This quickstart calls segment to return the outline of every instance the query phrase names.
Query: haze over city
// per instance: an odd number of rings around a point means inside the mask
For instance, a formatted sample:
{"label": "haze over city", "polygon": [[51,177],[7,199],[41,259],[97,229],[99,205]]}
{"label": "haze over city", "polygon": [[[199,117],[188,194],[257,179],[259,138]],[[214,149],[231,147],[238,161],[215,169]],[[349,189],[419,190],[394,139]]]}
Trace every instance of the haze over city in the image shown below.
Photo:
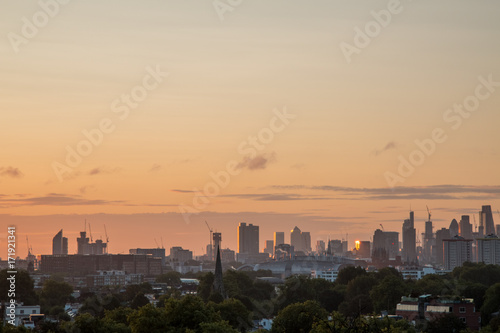
{"label": "haze over city", "polygon": [[[352,249],[355,240],[370,240],[376,228],[399,232],[411,208],[414,212],[417,235],[423,232],[429,206],[435,229],[447,227],[462,215],[477,215],[483,205],[490,205],[498,225],[500,202],[500,84],[499,3],[492,1],[401,1],[394,9],[385,1],[339,2],[245,1],[228,12],[215,9],[211,1],[197,2],[72,1],[59,8],[46,23],[25,23],[42,9],[38,3],[8,1],[0,13],[1,89],[0,231],[1,247],[6,248],[7,225],[16,226],[19,243],[17,255],[26,257],[25,235],[35,254],[51,254],[53,236],[62,228],[72,254],[76,252],[76,240],[87,219],[95,238],[104,237],[106,224],[110,253],[128,253],[129,248],[182,246],[201,256],[210,240],[205,221],[222,235],[222,246],[236,250],[238,223],[245,222],[260,225],[260,247],[278,231],[284,231],[287,243],[294,226],[311,233],[311,241],[347,238]],[[376,31],[363,34],[375,22],[380,22]],[[393,14],[380,18],[380,10]]]}

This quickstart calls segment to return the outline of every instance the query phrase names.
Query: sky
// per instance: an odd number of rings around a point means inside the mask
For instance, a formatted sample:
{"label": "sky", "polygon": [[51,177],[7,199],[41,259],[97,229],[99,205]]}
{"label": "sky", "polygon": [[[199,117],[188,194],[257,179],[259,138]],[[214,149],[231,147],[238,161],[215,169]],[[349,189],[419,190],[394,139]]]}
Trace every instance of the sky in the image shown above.
{"label": "sky", "polygon": [[[61,228],[69,239],[69,253],[76,252],[76,238],[86,221],[91,224],[94,238],[103,238],[106,224],[110,253],[127,253],[131,247],[182,246],[201,256],[210,237],[205,222],[222,234],[223,247],[236,248],[236,228],[240,221],[259,225],[261,249],[276,231],[286,231],[286,241],[294,225],[311,233],[313,245],[319,240],[347,238],[353,247],[355,239],[370,240],[376,227],[399,232],[410,208],[415,211],[416,227],[422,233],[428,205],[436,230],[465,214],[477,215],[482,205],[491,205],[495,213],[500,207],[500,43],[499,1],[339,1],[256,0],[226,1],[146,1],[44,0],[29,2],[6,0],[0,6],[0,203],[0,257],[6,259],[7,226],[16,226],[19,257],[27,254],[26,235],[35,254],[51,254],[51,239]],[[493,217],[500,224],[500,212]]]}

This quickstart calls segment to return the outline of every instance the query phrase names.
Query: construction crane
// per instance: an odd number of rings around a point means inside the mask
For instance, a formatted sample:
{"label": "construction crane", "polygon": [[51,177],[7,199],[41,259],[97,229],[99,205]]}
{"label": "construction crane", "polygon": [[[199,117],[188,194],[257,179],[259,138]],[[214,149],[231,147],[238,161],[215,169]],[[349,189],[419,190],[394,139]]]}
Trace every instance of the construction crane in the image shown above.
{"label": "construction crane", "polygon": [[160,248],[156,239],[155,237],[154,240],[157,247],[158,248]]}
{"label": "construction crane", "polygon": [[90,226],[90,222],[89,224],[89,228],[90,238],[90,242],[93,243],[94,241],[92,238],[92,227]]}
{"label": "construction crane", "polygon": [[[205,222],[209,230],[210,234],[210,250],[211,252],[213,251],[212,238],[213,230],[209,225],[207,221],[205,219]],[[213,257],[213,253],[211,253],[210,252],[211,257]]]}
{"label": "construction crane", "polygon": [[382,231],[385,231],[383,225],[381,223],[380,225],[382,229]]}
{"label": "construction crane", "polygon": [[428,214],[428,221],[431,221],[431,213],[427,205],[426,206]]}
{"label": "construction crane", "polygon": [[29,240],[27,235],[26,238],[28,253],[28,259],[32,254],[32,248],[29,244]]}
{"label": "construction crane", "polygon": [[163,239],[161,235],[161,248],[164,249]]}
{"label": "construction crane", "polygon": [[106,239],[106,243],[110,242],[109,241],[109,238],[107,232],[106,225],[104,224],[105,235]]}

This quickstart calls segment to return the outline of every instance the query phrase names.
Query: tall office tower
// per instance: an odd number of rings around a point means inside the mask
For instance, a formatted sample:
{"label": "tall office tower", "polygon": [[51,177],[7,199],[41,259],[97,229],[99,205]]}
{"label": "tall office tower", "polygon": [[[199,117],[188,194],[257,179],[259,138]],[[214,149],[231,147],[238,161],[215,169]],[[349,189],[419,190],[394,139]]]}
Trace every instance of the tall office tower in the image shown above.
{"label": "tall office tower", "polygon": [[500,239],[495,235],[489,235],[484,238],[477,239],[477,262],[482,262],[486,264],[500,265]]}
{"label": "tall office tower", "polygon": [[435,256],[436,260],[436,264],[441,265],[443,265],[444,261],[443,254],[443,240],[445,239],[449,239],[451,238],[449,229],[443,228],[441,229],[436,231]]}
{"label": "tall office tower", "polygon": [[360,244],[358,252],[358,257],[362,259],[363,258],[370,258],[370,249],[371,245],[370,241],[361,241]]}
{"label": "tall office tower", "polygon": [[459,225],[459,235],[467,239],[472,239],[472,224],[470,223],[470,219],[469,215],[462,215]]}
{"label": "tall office tower", "polygon": [[53,237],[52,246],[52,255],[68,254],[68,239],[65,237],[63,237],[63,229],[62,229]]}
{"label": "tall office tower", "polygon": [[316,244],[316,252],[319,254],[324,254],[326,251],[325,242],[322,240],[318,240]]}
{"label": "tall office tower", "polygon": [[373,253],[381,249],[385,250],[387,254],[390,259],[395,259],[399,254],[399,233],[395,232],[383,231],[378,229],[374,232],[373,241],[373,246],[372,253]]}
{"label": "tall office tower", "polygon": [[414,212],[410,210],[410,219],[404,220],[402,230],[403,251],[402,260],[408,263],[415,262],[416,258],[416,230],[414,227]]}
{"label": "tall office tower", "polygon": [[304,245],[304,250],[307,252],[311,252],[312,250],[311,243],[311,239],[310,232],[302,232],[303,243]]}
{"label": "tall office tower", "polygon": [[301,251],[305,251],[304,237],[303,239],[302,234],[302,233],[300,229],[296,226],[295,227],[291,232],[291,246],[293,246],[295,252]]}
{"label": "tall office tower", "polygon": [[484,234],[486,235],[490,235],[495,233],[495,227],[492,212],[491,206],[489,205],[483,205],[482,208],[480,215],[480,223],[484,228]]}
{"label": "tall office tower", "polygon": [[263,252],[266,253],[270,254],[272,257],[274,253],[274,241],[272,240],[266,240],[266,247],[265,247]]}
{"label": "tall office tower", "polygon": [[496,224],[498,225],[495,225],[496,229],[496,234],[499,238],[500,236],[500,224]]}
{"label": "tall office tower", "polygon": [[248,224],[242,222],[238,227],[238,253],[257,254],[259,253],[259,226],[251,224],[247,225]]}
{"label": "tall office tower", "polygon": [[455,237],[455,236],[459,235],[459,226],[457,221],[455,220],[457,219],[453,219],[450,224],[449,228],[451,237]]}
{"label": "tall office tower", "polygon": [[468,239],[459,236],[455,236],[450,239],[443,240],[444,262],[444,268],[448,270],[453,270],[455,267],[459,267],[463,265],[463,263],[472,261],[472,240]]}
{"label": "tall office tower", "polygon": [[279,246],[277,245],[285,244],[285,237],[284,232],[275,232],[274,235],[274,246]]}
{"label": "tall office tower", "polygon": [[210,259],[215,261],[216,257],[217,250],[218,248],[222,248],[221,243],[222,239],[221,234],[222,233],[214,232],[212,236],[213,238],[213,247],[212,251],[213,257]]}

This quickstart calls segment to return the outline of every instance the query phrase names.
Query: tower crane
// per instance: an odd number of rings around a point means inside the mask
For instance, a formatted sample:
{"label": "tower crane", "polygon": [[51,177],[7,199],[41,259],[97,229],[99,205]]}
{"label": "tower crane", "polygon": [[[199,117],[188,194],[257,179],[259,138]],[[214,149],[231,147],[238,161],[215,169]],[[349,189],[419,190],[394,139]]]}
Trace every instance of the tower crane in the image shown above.
{"label": "tower crane", "polygon": [[428,214],[428,221],[431,221],[431,213],[427,205],[426,206]]}
{"label": "tower crane", "polygon": [[110,242],[109,241],[109,238],[107,232],[106,225],[104,224],[105,235],[106,239],[106,243]]}
{"label": "tower crane", "polygon": [[385,231],[383,225],[381,223],[380,225],[382,229],[382,231]]}
{"label": "tower crane", "polygon": [[209,225],[207,221],[205,219],[205,222],[209,230],[210,236],[210,249],[211,253],[210,254],[212,258],[210,258],[211,260],[214,256],[213,249],[212,238],[213,230]]}

